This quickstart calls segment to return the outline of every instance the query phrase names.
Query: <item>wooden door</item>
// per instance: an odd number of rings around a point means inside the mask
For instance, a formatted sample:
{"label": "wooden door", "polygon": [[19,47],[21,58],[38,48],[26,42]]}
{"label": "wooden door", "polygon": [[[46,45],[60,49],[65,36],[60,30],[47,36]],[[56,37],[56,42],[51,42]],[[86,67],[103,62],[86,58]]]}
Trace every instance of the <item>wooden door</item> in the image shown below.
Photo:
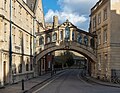
{"label": "wooden door", "polygon": [[4,61],[3,66],[3,70],[4,70],[3,74],[4,84],[6,84],[6,61]]}

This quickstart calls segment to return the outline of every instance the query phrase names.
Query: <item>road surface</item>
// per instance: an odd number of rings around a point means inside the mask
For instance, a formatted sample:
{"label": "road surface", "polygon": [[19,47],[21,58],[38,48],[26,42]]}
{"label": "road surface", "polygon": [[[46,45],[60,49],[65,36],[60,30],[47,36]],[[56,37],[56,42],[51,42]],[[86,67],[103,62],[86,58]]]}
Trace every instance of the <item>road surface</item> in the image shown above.
{"label": "road surface", "polygon": [[80,69],[72,69],[68,70],[63,74],[55,79],[51,81],[39,88],[34,91],[33,93],[120,93],[120,88],[119,88],[104,86],[97,84],[89,82],[87,82],[82,79],[81,80],[80,73],[81,73]]}

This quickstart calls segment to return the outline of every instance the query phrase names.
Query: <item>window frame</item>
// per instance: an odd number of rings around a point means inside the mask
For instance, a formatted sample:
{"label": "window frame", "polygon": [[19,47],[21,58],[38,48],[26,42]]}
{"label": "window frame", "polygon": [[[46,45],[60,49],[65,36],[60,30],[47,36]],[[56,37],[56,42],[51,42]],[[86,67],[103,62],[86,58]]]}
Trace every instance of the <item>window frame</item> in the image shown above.
{"label": "window frame", "polygon": [[39,39],[39,45],[44,45],[44,37],[42,35]]}
{"label": "window frame", "polygon": [[98,15],[98,25],[101,24],[101,11]]}
{"label": "window frame", "polygon": [[[57,33],[55,31],[53,34],[53,41],[54,43],[57,39]],[[55,39],[55,37],[56,37],[56,38]]]}
{"label": "window frame", "polygon": [[103,10],[103,21],[107,20],[108,16],[108,8],[106,6]]}
{"label": "window frame", "polygon": [[103,35],[103,42],[106,43],[107,41],[107,28],[104,28]]}
{"label": "window frame", "polygon": [[93,19],[93,28],[97,27],[96,26],[96,22],[97,24],[96,20],[96,16],[94,16]]}

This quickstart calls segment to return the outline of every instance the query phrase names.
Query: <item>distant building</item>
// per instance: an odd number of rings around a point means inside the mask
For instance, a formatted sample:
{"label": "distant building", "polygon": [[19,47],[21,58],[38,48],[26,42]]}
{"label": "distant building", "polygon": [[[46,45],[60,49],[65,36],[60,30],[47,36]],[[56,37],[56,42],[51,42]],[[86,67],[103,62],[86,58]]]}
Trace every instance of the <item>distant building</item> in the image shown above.
{"label": "distant building", "polygon": [[53,27],[53,23],[45,23],[47,29],[52,29]]}
{"label": "distant building", "polygon": [[120,35],[119,37],[120,33],[120,0],[99,0],[96,4],[91,10],[90,19],[90,33],[95,34],[97,35],[97,39],[98,39],[96,43],[97,43],[97,56],[98,60],[97,64],[92,64],[93,67],[92,72],[95,72],[91,74],[94,76],[99,77],[102,79],[109,79],[111,78],[113,74],[113,70],[120,70]]}
{"label": "distant building", "polygon": [[53,16],[53,23],[46,22],[45,24],[47,29],[51,29],[56,28],[60,25],[59,23],[58,16]]}

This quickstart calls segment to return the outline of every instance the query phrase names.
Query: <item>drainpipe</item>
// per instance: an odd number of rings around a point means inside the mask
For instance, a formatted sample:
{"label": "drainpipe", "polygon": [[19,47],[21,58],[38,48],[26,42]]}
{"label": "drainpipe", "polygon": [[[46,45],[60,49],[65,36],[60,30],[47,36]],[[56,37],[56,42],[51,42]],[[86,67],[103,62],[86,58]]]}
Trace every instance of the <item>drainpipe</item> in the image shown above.
{"label": "drainpipe", "polygon": [[35,50],[36,46],[35,42],[36,44],[35,37],[36,39],[35,30],[35,24],[36,18],[34,13],[33,22],[33,36],[35,36],[33,39],[33,55],[34,57],[33,61],[34,69],[34,77],[36,77],[36,71],[37,73],[36,64],[36,50],[35,52],[36,48]]}
{"label": "drainpipe", "polygon": [[12,0],[10,0],[10,30],[9,41],[10,39],[9,44],[9,83],[12,84]]}

